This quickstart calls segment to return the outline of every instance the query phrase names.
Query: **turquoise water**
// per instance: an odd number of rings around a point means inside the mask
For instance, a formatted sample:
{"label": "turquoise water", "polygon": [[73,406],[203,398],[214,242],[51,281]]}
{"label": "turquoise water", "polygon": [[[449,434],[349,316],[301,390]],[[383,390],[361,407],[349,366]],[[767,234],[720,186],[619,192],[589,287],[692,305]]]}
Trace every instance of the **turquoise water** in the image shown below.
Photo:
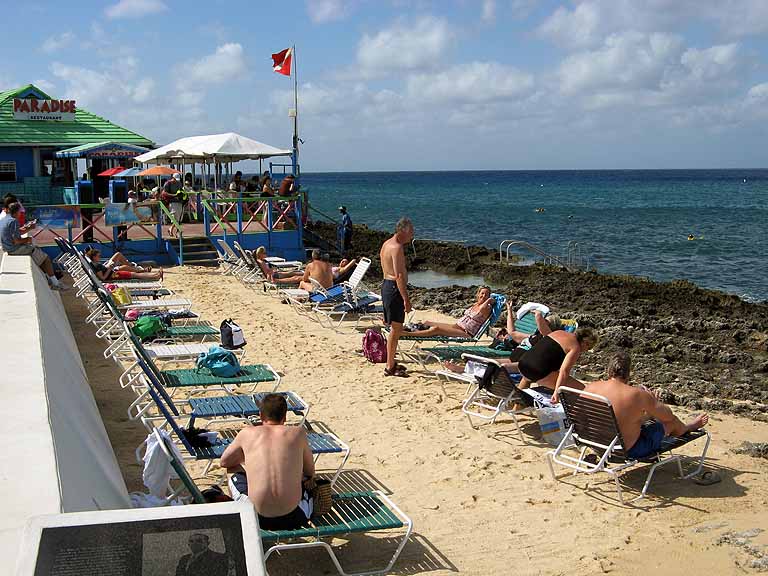
{"label": "turquoise water", "polygon": [[[751,300],[768,300],[768,170],[633,170],[629,171],[514,171],[472,172],[343,173],[303,174],[302,185],[310,191],[310,202],[324,212],[338,217],[337,206],[346,205],[354,222],[380,229],[392,229],[398,218],[406,214],[415,222],[417,238],[461,240],[497,249],[503,239],[525,240],[557,255],[563,255],[569,241],[576,241],[598,271],[646,276],[658,280],[686,279],[705,287],[727,291]],[[687,241],[689,233],[700,239]]]}

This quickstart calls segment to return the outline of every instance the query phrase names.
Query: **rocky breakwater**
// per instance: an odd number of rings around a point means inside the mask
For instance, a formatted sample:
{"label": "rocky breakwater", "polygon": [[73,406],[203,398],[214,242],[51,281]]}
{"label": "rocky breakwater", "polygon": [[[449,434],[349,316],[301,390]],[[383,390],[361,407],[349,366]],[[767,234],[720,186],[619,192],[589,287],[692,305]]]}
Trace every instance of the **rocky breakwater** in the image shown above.
{"label": "rocky breakwater", "polygon": [[[601,340],[595,350],[582,356],[576,375],[584,377],[602,377],[609,357],[620,348],[628,349],[633,355],[633,381],[662,390],[664,402],[696,409],[721,410],[768,422],[768,303],[748,303],[735,296],[701,288],[687,281],[661,283],[638,277],[607,275],[591,272],[571,272],[560,268],[540,265],[518,266],[498,262],[496,252],[483,247],[469,247],[469,261],[465,250],[442,243],[418,242],[416,257],[409,253],[409,269],[426,269],[454,273],[480,274],[497,291],[506,294],[515,307],[529,301],[545,303],[564,318],[575,318],[582,325],[590,325],[598,329]],[[410,288],[415,308],[433,308],[457,318],[473,300],[475,289],[455,286],[433,289]],[[368,256],[373,262],[369,278],[371,284],[380,272],[378,249],[389,234],[355,226],[354,256]],[[335,233],[331,226],[319,226],[320,233],[332,240]]]}

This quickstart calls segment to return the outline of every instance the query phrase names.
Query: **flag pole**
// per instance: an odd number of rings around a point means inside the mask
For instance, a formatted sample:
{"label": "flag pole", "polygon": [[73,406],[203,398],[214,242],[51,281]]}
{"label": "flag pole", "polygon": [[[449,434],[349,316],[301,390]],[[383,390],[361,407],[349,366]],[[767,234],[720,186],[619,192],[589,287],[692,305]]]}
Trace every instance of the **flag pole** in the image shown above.
{"label": "flag pole", "polygon": [[299,148],[298,125],[298,74],[295,44],[294,44],[291,51],[292,59],[292,65],[294,80],[294,124],[293,147],[293,173],[297,180],[299,176],[298,172]]}

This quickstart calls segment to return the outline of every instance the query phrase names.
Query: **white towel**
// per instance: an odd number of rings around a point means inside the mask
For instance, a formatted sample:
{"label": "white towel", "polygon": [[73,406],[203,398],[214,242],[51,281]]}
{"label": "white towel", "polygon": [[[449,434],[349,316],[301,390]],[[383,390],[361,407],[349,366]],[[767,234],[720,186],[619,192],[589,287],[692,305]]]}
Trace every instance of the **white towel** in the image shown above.
{"label": "white towel", "polygon": [[[143,459],[144,463],[143,480],[144,485],[148,488],[151,495],[160,498],[164,498],[167,496],[168,484],[171,477],[178,478],[169,461],[158,442],[155,434],[148,434],[146,441],[146,450]],[[182,458],[175,445],[170,442],[170,436],[165,431],[159,430],[159,433],[164,439],[169,440],[166,445],[170,445],[175,457],[180,461]]]}
{"label": "white towel", "polygon": [[538,310],[545,316],[549,314],[550,310],[548,306],[541,304],[533,302],[528,302],[519,308],[516,314],[518,320],[522,319],[527,313],[534,310]]}

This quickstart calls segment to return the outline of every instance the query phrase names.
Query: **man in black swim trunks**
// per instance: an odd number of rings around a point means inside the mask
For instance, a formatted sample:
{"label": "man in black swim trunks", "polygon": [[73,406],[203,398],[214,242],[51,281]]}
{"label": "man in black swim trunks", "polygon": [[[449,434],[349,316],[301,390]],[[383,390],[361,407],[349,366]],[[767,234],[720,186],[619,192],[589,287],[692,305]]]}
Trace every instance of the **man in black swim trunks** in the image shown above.
{"label": "man in black swim trunks", "polygon": [[407,376],[405,367],[396,364],[395,360],[398,341],[402,333],[406,314],[412,309],[407,290],[407,283],[408,279],[404,251],[404,245],[411,242],[414,237],[414,226],[410,219],[404,217],[400,219],[396,225],[394,235],[383,243],[380,252],[380,258],[383,274],[383,281],[381,292],[384,311],[384,322],[390,326],[390,332],[387,344],[387,362],[385,370],[385,376]]}

